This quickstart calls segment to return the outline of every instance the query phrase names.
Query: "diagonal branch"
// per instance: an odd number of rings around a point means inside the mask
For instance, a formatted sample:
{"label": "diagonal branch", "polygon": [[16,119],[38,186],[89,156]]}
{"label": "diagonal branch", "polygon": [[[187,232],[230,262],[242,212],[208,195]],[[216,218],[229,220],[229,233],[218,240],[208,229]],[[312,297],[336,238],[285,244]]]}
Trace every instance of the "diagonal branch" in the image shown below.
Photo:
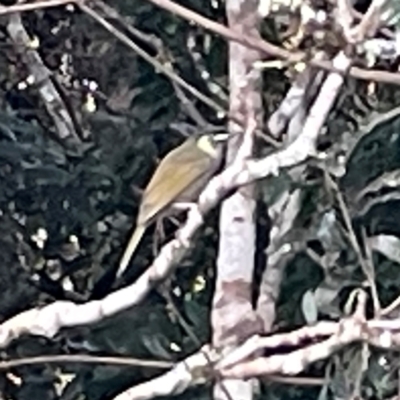
{"label": "diagonal branch", "polygon": [[[138,304],[142,301],[152,288],[169,276],[189,249],[194,236],[197,231],[203,223],[205,215],[217,205],[219,201],[233,189],[272,174],[278,174],[280,169],[293,167],[316,154],[316,141],[325,118],[336,97],[337,89],[343,82],[343,76],[337,73],[331,73],[324,83],[301,133],[287,148],[258,160],[236,160],[219,175],[213,178],[201,194],[197,204],[193,206],[188,214],[187,220],[183,227],[178,230],[176,237],[164,246],[150,267],[131,285],[116,291],[110,294],[101,300],[78,305],[66,301],[56,302],[40,309],[31,309],[17,315],[0,325],[0,347],[4,347],[13,339],[27,333],[42,335],[48,337],[52,337],[62,328],[94,323],[114,314]],[[348,68],[349,60],[340,53],[333,61],[338,68]]]}
{"label": "diagonal branch", "polygon": [[30,45],[31,41],[25,29],[21,20],[20,14],[16,13],[9,16],[9,20],[7,26],[7,30],[9,35],[33,79],[45,106],[55,125],[57,134],[60,139],[65,142],[76,145],[80,144],[80,139],[76,131],[73,119],[69,113],[67,108],[55,86],[51,78],[52,74],[44,64],[41,58],[35,49]]}
{"label": "diagonal branch", "polygon": [[225,108],[213,100],[202,93],[197,89],[189,84],[172,70],[172,66],[164,65],[141,48],[120,31],[115,28],[111,23],[106,20],[95,11],[83,3],[79,4],[81,10],[95,20],[113,35],[137,54],[153,66],[155,70],[160,72],[179,85],[205,104],[216,111],[225,114],[226,112]]}
{"label": "diagonal branch", "polygon": [[[156,71],[162,73],[170,79],[175,87],[178,85],[215,111],[219,114],[219,118],[227,114],[226,108],[204,94],[194,87],[189,84],[177,74],[174,71],[171,65],[163,64],[146,52],[130,39],[123,33],[117,29],[109,22],[93,9],[82,3],[80,5],[81,10],[94,19],[118,39],[130,48],[141,57],[152,65]],[[257,128],[257,135],[259,135],[267,142],[271,144],[275,148],[279,147],[279,143],[269,136],[265,135]],[[229,115],[229,119],[240,126],[244,127],[244,121],[239,117],[235,115]],[[111,14],[107,7],[107,14]],[[97,1],[96,5],[100,5]]]}
{"label": "diagonal branch", "polygon": [[121,393],[113,399],[118,400],[139,399],[143,400],[161,396],[166,396],[177,395],[182,393],[189,388],[198,385],[203,384],[210,380],[211,376],[212,367],[209,362],[215,362],[218,356],[210,346],[206,345],[199,351],[178,363],[169,371],[155,378],[134,386]]}
{"label": "diagonal branch", "polygon": [[[299,52],[293,53],[272,44],[262,39],[251,37],[246,37],[239,33],[234,31],[223,25],[215,22],[169,0],[147,0],[154,4],[178,15],[228,39],[249,47],[263,52],[269,55],[273,56],[293,62],[303,61],[306,57],[305,53]],[[385,71],[359,68],[353,66],[346,73],[350,76],[357,79],[400,85],[400,74]],[[47,0],[33,3],[23,4],[19,4],[7,7],[0,7],[0,15],[5,15],[17,12],[30,11],[43,8],[55,7],[60,5],[75,4],[79,6],[85,3],[81,0]],[[333,66],[331,62],[322,60],[312,60],[307,62],[313,66],[333,72],[341,72]]]}
{"label": "diagonal branch", "polygon": [[[199,14],[170,0],[147,0],[150,2],[175,14],[180,16],[222,36],[229,40],[238,42],[243,45],[263,52],[269,55],[284,59],[294,63],[301,61],[307,58],[305,54],[301,52],[294,53],[272,44],[264,40],[249,36],[246,36],[227,27],[202,16]],[[364,80],[377,81],[400,85],[400,75],[397,73],[392,73],[384,71],[374,70],[367,70],[356,67],[352,67],[345,73],[355,78]],[[323,60],[314,59],[307,62],[312,66],[333,72],[343,73],[330,62]]]}
{"label": "diagonal branch", "polygon": [[[352,343],[361,342],[364,346],[369,345],[376,346],[383,349],[393,349],[398,345],[400,338],[399,330],[400,320],[377,319],[367,320],[365,314],[366,293],[360,289],[357,295],[356,311],[349,317],[343,318],[337,322],[329,321],[321,321],[312,326],[307,326],[285,333],[278,333],[267,336],[253,336],[241,345],[228,352],[216,352],[207,344],[199,351],[179,363],[170,371],[144,383],[134,386],[118,395],[115,399],[150,399],[157,395],[168,395],[181,393],[190,387],[208,382],[213,378],[225,378],[240,379],[258,376],[269,377],[274,374],[292,376],[304,371],[307,367],[318,361],[326,359],[339,350]],[[282,355],[282,348],[295,348],[286,352]],[[210,358],[213,364],[207,363]]]}

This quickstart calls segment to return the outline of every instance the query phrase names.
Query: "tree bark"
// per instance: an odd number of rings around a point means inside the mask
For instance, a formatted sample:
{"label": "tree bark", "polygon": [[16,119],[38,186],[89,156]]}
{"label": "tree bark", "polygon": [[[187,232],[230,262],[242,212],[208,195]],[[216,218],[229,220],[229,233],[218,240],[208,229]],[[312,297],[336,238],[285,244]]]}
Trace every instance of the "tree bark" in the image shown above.
{"label": "tree bark", "polygon": [[[252,307],[252,284],[254,265],[255,243],[255,213],[254,184],[241,188],[224,202],[221,209],[220,224],[220,237],[216,285],[212,311],[213,341],[214,346],[225,351],[237,345],[253,334],[260,331],[261,325]],[[232,41],[229,45],[229,76],[230,98],[229,112],[237,120],[245,121],[245,131],[232,121],[229,126],[230,133],[241,133],[229,143],[227,164],[237,157],[246,158],[252,155],[255,129],[262,126],[261,74],[253,68],[253,63],[260,59],[260,53]],[[228,0],[226,6],[228,21],[231,28],[245,35],[258,36],[260,18],[257,12],[258,0]],[[214,399],[251,399],[253,395],[252,382],[237,380],[225,380],[215,386]]]}

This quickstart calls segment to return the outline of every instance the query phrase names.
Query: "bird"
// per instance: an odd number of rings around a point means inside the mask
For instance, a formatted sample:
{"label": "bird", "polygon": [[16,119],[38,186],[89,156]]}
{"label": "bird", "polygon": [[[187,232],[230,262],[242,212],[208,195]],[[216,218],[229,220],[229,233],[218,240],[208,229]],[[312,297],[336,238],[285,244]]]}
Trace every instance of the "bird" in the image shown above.
{"label": "bird", "polygon": [[116,276],[119,279],[125,271],[148,226],[157,220],[174,213],[174,209],[178,208],[179,204],[185,204],[192,203],[199,195],[210,179],[220,169],[224,156],[224,144],[229,138],[229,133],[203,133],[190,136],[180,145],[172,150],[161,160],[144,191],[136,220],[136,227],[121,258]]}

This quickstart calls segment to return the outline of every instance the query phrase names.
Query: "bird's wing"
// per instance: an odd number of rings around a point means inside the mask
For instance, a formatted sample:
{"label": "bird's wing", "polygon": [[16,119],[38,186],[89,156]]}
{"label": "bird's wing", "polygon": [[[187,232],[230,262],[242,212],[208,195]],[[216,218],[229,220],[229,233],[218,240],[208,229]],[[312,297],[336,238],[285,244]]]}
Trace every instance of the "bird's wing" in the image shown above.
{"label": "bird's wing", "polygon": [[212,159],[206,156],[198,159],[188,159],[183,153],[181,158],[174,157],[174,161],[170,163],[167,156],[160,164],[150,181],[145,190],[138,218],[138,223],[142,223],[145,221],[149,221],[170,205],[184,192],[200,178],[206,172],[212,163]]}

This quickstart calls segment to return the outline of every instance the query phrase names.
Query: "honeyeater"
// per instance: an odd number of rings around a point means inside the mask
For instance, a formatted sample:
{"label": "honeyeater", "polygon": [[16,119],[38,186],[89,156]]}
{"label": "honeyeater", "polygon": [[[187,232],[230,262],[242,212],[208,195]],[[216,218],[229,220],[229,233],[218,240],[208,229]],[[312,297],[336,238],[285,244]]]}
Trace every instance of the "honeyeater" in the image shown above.
{"label": "honeyeater", "polygon": [[173,214],[173,204],[194,202],[213,175],[217,172],[221,165],[225,148],[224,144],[229,137],[229,133],[204,133],[191,136],[180,145],[168,153],[160,162],[145,189],[143,193],[134,231],[122,256],[117,273],[117,277],[121,276],[127,267],[147,227],[158,219]]}

